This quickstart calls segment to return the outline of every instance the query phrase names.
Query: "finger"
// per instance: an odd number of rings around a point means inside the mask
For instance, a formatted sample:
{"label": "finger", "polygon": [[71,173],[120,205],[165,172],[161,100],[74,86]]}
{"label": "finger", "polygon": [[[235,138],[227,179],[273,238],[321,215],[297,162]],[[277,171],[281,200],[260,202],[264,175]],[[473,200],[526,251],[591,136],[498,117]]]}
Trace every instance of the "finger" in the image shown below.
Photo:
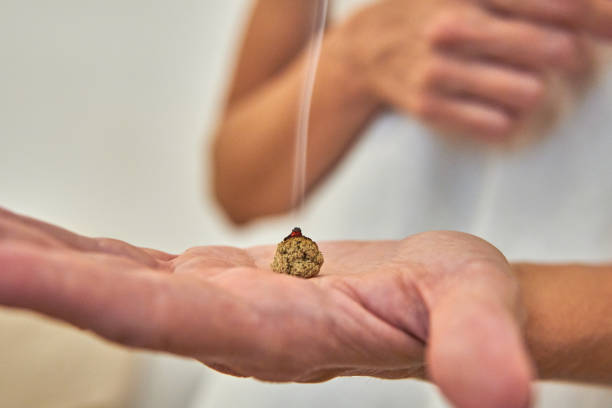
{"label": "finger", "polygon": [[[146,274],[123,274],[120,269],[135,268],[140,266],[117,258],[106,259],[86,257],[78,253],[33,247],[22,243],[6,243],[0,246],[0,304],[7,306],[31,309],[69,322],[79,327],[92,330],[107,338],[124,344],[145,346],[151,344],[156,337],[156,332],[161,325],[158,321],[159,314],[152,303],[159,295],[159,280],[152,279]],[[106,270],[100,266],[105,264]],[[157,279],[163,279],[164,275]]]}
{"label": "finger", "polygon": [[501,66],[474,61],[464,61],[453,58],[445,58],[443,63],[435,64],[439,67],[432,85],[436,90],[453,95],[466,95],[492,102],[512,110],[524,111],[535,107],[543,97],[544,89],[544,84],[541,78],[532,73],[524,72]]}
{"label": "finger", "polygon": [[466,135],[488,142],[499,142],[509,135],[513,127],[513,120],[509,113],[500,108],[464,98],[456,98],[434,94],[425,95],[417,108],[417,115],[428,124],[435,128],[457,134]]}
{"label": "finger", "polygon": [[52,238],[70,247],[77,248],[92,246],[94,244],[90,243],[93,239],[78,235],[67,230],[35,219],[15,213],[1,207],[0,208],[0,220],[7,220],[11,222],[21,224],[24,228],[28,228],[32,230],[36,230],[47,235]]}
{"label": "finger", "polygon": [[172,275],[154,273],[132,261],[100,254],[86,254],[65,250],[37,248],[20,243],[2,243],[0,247],[0,305],[29,309],[67,322],[81,328],[90,330],[107,339],[124,345],[169,352],[194,357],[233,356],[240,350],[249,351],[249,330],[257,332],[257,321],[251,306],[236,301],[224,292],[201,281],[183,280]]}
{"label": "finger", "polygon": [[31,244],[43,247],[54,247],[58,248],[65,247],[61,242],[59,242],[48,235],[38,230],[27,227],[21,223],[9,218],[0,218],[0,241],[20,241],[27,242]]}
{"label": "finger", "polygon": [[574,27],[580,26],[587,9],[587,0],[540,0],[536,1],[530,0],[474,0],[496,11],[550,23]]}
{"label": "finger", "polygon": [[450,284],[435,291],[427,300],[431,302],[430,339],[427,355],[429,375],[439,386],[442,392],[459,408],[525,408],[529,406],[531,397],[530,384],[532,377],[532,367],[522,340],[520,327],[514,308],[516,294],[511,280],[500,267],[490,264],[471,265],[467,274],[461,274],[461,280],[454,280]]}
{"label": "finger", "polygon": [[595,34],[608,39],[612,39],[612,2],[609,0],[590,0],[590,4],[587,25],[588,29]]}
{"label": "finger", "polygon": [[22,240],[28,238],[40,243],[44,243],[49,246],[54,241],[53,246],[61,246],[82,251],[103,253],[122,256],[140,262],[144,265],[153,267],[158,265],[157,259],[162,260],[170,260],[172,256],[159,251],[149,250],[144,250],[119,240],[103,238],[91,238],[79,235],[57,226],[50,224],[25,216],[14,213],[0,207],[0,222],[4,222],[7,225],[14,225],[12,231],[15,233],[20,230],[19,236]]}
{"label": "finger", "polygon": [[468,15],[449,15],[439,20],[430,30],[431,40],[434,45],[443,49],[456,51],[465,55],[491,58],[514,65],[534,69],[560,68],[572,71],[580,64],[579,57],[580,53],[577,39],[572,32],[548,26],[539,25],[526,21],[514,19],[493,17],[485,13],[479,13],[475,12]]}

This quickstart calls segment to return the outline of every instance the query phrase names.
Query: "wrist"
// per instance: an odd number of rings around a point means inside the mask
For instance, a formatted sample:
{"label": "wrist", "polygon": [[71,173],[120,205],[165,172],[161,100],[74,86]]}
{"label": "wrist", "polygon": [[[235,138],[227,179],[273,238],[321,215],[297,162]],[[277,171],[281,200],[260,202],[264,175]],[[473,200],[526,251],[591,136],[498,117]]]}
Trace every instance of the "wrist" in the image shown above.
{"label": "wrist", "polygon": [[612,292],[612,268],[605,266],[512,264],[521,288],[522,303],[526,314],[525,339],[539,373],[540,378],[546,380],[561,380],[596,383],[607,383],[612,381],[612,323],[609,318],[612,309],[608,295]]}
{"label": "wrist", "polygon": [[383,102],[373,90],[368,79],[365,68],[359,63],[352,50],[354,46],[342,27],[337,27],[330,30],[326,37],[323,47],[321,61],[321,69],[327,72],[334,83],[341,84],[341,88],[337,91],[343,91],[349,101],[358,101],[375,109],[383,105]]}

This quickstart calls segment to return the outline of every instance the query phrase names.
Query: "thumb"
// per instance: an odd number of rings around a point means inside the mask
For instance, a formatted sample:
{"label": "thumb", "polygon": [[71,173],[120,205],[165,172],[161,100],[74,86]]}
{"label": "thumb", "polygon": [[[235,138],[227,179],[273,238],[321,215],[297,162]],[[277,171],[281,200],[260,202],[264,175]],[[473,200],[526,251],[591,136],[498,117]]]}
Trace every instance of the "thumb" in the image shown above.
{"label": "thumb", "polygon": [[515,308],[517,301],[517,290],[510,274],[492,265],[480,264],[470,266],[468,271],[452,277],[452,281],[441,285],[441,289],[432,291],[430,310],[430,329],[427,356],[429,375],[449,400],[458,408],[525,408],[530,406],[530,383],[533,377],[532,366],[522,339],[521,329]]}

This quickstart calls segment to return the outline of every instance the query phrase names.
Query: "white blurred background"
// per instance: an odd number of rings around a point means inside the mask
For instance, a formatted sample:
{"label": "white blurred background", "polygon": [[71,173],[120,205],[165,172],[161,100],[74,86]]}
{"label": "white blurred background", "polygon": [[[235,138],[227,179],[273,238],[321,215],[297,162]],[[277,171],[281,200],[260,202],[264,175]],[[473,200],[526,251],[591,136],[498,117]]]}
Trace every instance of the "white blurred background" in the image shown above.
{"label": "white blurred background", "polygon": [[86,234],[114,236],[131,242],[175,251],[196,243],[204,243],[215,233],[209,221],[216,219],[205,212],[204,169],[203,162],[206,140],[214,120],[246,13],[249,0],[212,1],[90,0],[1,0],[0,5],[0,42],[2,74],[0,78],[0,132],[2,139],[0,154],[0,195],[4,206],[58,223]]}
{"label": "white blurred background", "polygon": [[[177,252],[191,245],[227,241],[230,234],[206,193],[206,143],[217,112],[250,1],[246,0],[145,0],[0,0],[0,205],[93,236],[111,236],[139,245]],[[147,408],[185,406],[200,376],[207,373],[200,365],[168,357],[121,351],[72,329],[46,322],[29,314],[0,311],[0,406],[14,408],[143,406]]]}

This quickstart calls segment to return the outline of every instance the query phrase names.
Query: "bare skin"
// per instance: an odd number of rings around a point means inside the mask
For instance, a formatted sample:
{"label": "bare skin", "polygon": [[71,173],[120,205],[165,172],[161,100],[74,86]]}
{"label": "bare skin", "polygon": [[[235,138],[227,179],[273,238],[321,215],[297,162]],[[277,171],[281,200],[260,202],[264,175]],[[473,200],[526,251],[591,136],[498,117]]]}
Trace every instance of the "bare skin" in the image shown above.
{"label": "bare skin", "polygon": [[[338,376],[365,375],[386,378],[427,378],[435,382],[458,408],[528,407],[533,370],[527,346],[543,378],[607,382],[612,368],[612,331],[606,321],[611,309],[608,295],[612,287],[612,268],[517,265],[512,268],[498,250],[474,236],[452,232],[429,232],[398,241],[321,243],[327,260],[321,276],[307,281],[269,271],[274,246],[241,249],[226,247],[196,247],[176,256],[107,239],[87,238],[41,222],[2,210],[0,214],[0,305],[34,310],[66,321],[117,343],[192,357],[222,372],[270,381],[319,382]],[[583,280],[576,271],[593,271]]]}
{"label": "bare skin", "polygon": [[610,39],[612,35],[612,6],[608,0],[542,0],[537,2],[529,0],[470,0],[484,5],[499,12],[517,14],[533,20],[545,22],[556,25],[563,25],[578,29],[583,29],[595,35]]}
{"label": "bare skin", "polygon": [[[493,0],[381,0],[373,3],[342,23],[329,28],[325,37],[312,104],[306,182],[309,191],[333,169],[371,120],[382,110],[393,109],[442,130],[462,134],[486,143],[503,142],[538,109],[547,91],[547,75],[550,71],[580,76],[590,65],[588,42],[582,29],[611,36],[612,14],[606,0],[549,0],[545,2]],[[294,140],[298,102],[303,79],[304,59],[302,51],[308,40],[308,25],[315,7],[312,1],[259,0],[254,10],[246,35],[214,146],[214,178],[216,195],[232,221],[239,224],[261,216],[282,213],[290,208]]]}
{"label": "bare skin", "polygon": [[[532,378],[531,365],[521,336],[517,287],[508,264],[497,250],[476,237],[451,232],[429,233],[401,241],[321,243],[327,260],[322,275],[309,281],[271,272],[269,268],[274,246],[243,249],[224,247],[198,247],[176,256],[134,247],[122,242],[87,238],[4,211],[0,217],[0,304],[32,309],[67,321],[118,343],[189,356],[223,372],[271,381],[317,382],[344,375],[366,375],[387,378],[424,377],[427,373],[459,407],[525,406],[529,398],[529,383]],[[459,363],[465,370],[455,370]]]}

